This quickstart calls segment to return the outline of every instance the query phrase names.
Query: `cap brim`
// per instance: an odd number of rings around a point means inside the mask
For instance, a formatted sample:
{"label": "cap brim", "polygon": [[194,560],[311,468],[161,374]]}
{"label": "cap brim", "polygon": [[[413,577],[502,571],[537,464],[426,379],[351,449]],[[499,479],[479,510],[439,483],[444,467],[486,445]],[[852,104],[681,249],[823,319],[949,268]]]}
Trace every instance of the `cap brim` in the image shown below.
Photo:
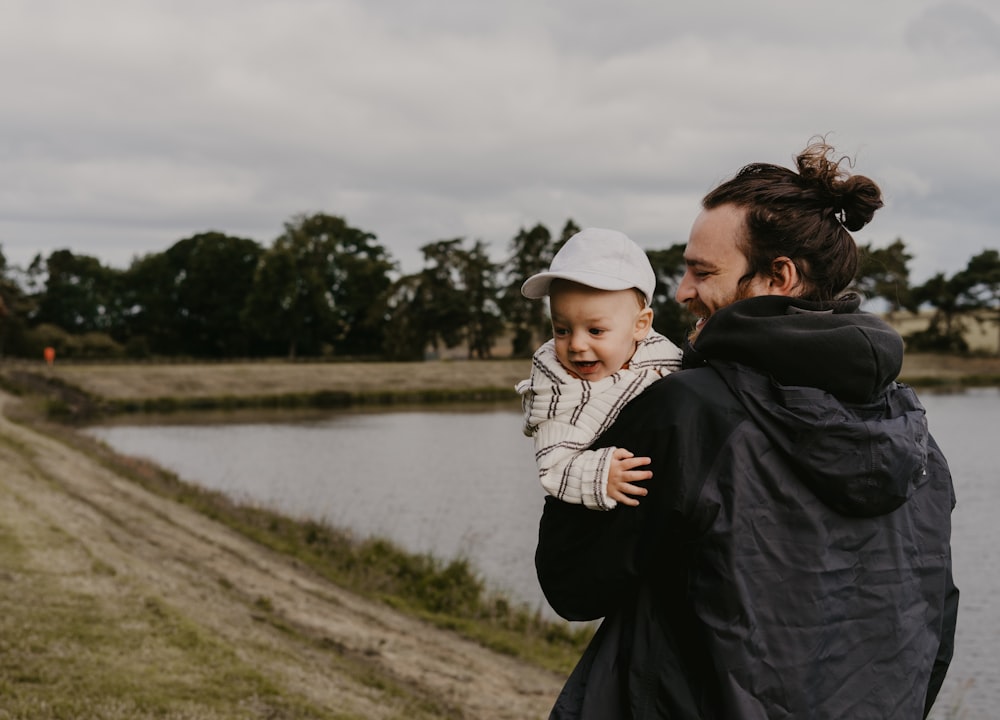
{"label": "cap brim", "polygon": [[614,291],[632,289],[632,285],[625,284],[621,280],[598,273],[590,273],[578,271],[565,273],[548,271],[531,276],[522,284],[521,291],[524,296],[530,299],[539,299],[548,295],[552,280],[563,279],[596,289]]}
{"label": "cap brim", "polygon": [[529,278],[522,284],[521,291],[522,295],[530,299],[539,299],[545,297],[548,293],[552,278],[551,273],[540,273]]}

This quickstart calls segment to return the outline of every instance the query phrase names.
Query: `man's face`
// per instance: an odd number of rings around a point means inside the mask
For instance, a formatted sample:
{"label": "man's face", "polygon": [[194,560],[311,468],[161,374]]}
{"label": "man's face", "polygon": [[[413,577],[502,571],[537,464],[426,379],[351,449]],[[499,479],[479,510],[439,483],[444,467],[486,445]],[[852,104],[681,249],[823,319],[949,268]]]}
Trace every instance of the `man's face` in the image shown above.
{"label": "man's face", "polygon": [[728,203],[709,210],[703,210],[693,224],[685,253],[686,270],[675,295],[677,301],[684,304],[699,320],[689,339],[693,342],[704,323],[714,312],[738,300],[768,293],[766,280],[756,276],[741,287],[740,281],[748,271],[748,261],[738,246],[738,241],[745,235],[744,210]]}

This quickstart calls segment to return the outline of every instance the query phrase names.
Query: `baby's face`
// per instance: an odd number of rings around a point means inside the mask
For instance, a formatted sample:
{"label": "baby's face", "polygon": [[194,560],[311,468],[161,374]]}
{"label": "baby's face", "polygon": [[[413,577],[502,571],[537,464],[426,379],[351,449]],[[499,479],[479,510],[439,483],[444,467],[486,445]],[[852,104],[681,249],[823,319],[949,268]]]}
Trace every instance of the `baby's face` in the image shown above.
{"label": "baby's face", "polygon": [[641,306],[634,290],[606,291],[564,281],[553,283],[550,290],[550,305],[555,349],[557,357],[564,367],[579,378],[594,382],[607,377],[621,369],[632,357],[638,341],[644,338],[649,331],[652,313]]}

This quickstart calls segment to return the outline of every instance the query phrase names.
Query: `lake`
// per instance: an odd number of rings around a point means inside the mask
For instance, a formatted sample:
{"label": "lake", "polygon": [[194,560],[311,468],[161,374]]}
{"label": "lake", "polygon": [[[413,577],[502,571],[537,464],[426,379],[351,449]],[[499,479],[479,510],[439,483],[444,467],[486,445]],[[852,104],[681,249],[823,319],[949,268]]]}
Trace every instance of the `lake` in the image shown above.
{"label": "lake", "polygon": [[[520,433],[520,412],[516,403],[371,411],[346,411],[240,422],[238,414],[195,424],[144,420],[142,424],[93,427],[86,430],[118,451],[150,459],[188,481],[294,516],[324,521],[363,536],[385,536],[410,551],[430,553],[442,559],[466,557],[493,589],[501,590],[552,617],[536,584],[533,555],[543,495],[535,477],[531,441]],[[945,394],[921,393],[932,432],[950,461],[959,503],[952,518],[956,581],[962,592],[956,656],[934,715],[943,719],[950,705],[960,703],[966,720],[986,720],[1000,704],[1000,601],[1000,573],[998,567],[1000,492],[996,438],[1000,420],[1000,390],[992,388]]]}

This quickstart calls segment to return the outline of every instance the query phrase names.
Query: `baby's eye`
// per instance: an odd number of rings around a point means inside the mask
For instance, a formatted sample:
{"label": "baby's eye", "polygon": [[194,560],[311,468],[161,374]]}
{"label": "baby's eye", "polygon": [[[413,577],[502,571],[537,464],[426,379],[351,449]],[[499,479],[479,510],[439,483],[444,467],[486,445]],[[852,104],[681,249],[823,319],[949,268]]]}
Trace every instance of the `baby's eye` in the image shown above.
{"label": "baby's eye", "polygon": [[599,328],[592,328],[588,331],[591,335],[598,336],[604,333],[605,332],[603,329]]}
{"label": "baby's eye", "polygon": [[564,336],[568,334],[568,330],[565,328],[557,328],[559,327],[553,329],[553,333],[555,337],[560,337]]}

